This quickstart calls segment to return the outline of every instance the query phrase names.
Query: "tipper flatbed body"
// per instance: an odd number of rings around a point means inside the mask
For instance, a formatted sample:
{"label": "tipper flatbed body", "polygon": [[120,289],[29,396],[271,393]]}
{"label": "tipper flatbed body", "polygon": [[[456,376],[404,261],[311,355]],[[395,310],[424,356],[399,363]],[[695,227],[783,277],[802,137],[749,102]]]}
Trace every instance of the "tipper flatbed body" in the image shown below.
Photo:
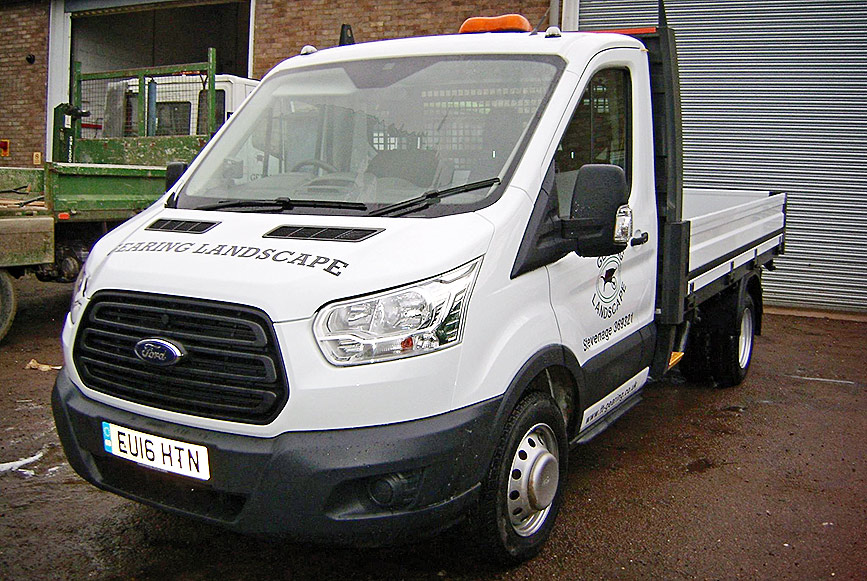
{"label": "tipper flatbed body", "polygon": [[477,541],[502,560],[518,562],[536,554],[550,533],[564,494],[568,456],[638,402],[643,387],[679,362],[687,376],[732,386],[744,380],[761,318],[761,271],[782,248],[785,194],[701,192],[684,200],[680,180],[680,127],[673,36],[665,27],[638,39],[620,34],[532,33],[496,32],[378,42],[302,53],[275,68],[163,199],[98,242],[80,278],[63,336],[66,364],[56,383],[52,401],[60,439],[74,469],[95,485],[132,499],[241,531],[344,544],[381,544],[435,532],[469,518]]}
{"label": "tipper flatbed body", "polygon": [[708,295],[702,290],[721,280],[734,277],[739,269],[767,263],[767,258],[779,252],[782,244],[785,221],[785,195],[776,195],[768,191],[695,189],[686,188],[684,192],[684,219],[690,222],[688,277],[687,283],[690,295],[697,293]]}
{"label": "tipper flatbed body", "polygon": [[12,279],[33,271],[42,281],[73,282],[80,272],[92,245],[111,228],[141,211],[165,192],[165,168],[127,165],[60,163],[47,162],[39,169],[15,168],[0,168],[0,242],[0,341],[6,335],[14,319],[17,303]]}

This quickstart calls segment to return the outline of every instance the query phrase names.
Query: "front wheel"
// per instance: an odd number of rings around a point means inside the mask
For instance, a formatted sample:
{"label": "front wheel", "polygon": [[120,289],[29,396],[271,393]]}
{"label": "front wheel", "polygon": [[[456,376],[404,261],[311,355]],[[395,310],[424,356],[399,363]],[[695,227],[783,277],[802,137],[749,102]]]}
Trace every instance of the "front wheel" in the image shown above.
{"label": "front wheel", "polygon": [[562,492],[567,472],[568,444],[562,412],[549,395],[533,392],[522,399],[513,411],[507,422],[482,489],[479,514],[479,534],[483,543],[496,560],[510,564],[516,564],[536,556],[552,531],[562,500]]}

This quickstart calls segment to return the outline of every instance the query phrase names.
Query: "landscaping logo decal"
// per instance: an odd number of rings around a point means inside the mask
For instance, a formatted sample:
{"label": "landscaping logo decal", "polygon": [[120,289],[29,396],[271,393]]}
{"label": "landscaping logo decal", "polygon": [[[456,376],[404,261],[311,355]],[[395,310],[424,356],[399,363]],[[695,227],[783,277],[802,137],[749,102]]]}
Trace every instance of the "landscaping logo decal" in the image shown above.
{"label": "landscaping logo decal", "polygon": [[594,309],[599,317],[604,320],[613,317],[621,306],[626,287],[621,277],[621,265],[623,257],[623,253],[615,255],[597,258],[597,264],[599,271],[595,286],[595,291],[591,300]]}

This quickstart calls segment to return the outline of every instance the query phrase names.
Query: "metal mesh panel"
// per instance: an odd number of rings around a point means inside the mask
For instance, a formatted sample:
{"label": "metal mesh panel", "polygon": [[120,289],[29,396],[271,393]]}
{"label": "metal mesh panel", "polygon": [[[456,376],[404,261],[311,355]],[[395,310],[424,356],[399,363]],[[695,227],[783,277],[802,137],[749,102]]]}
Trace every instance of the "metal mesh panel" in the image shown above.
{"label": "metal mesh panel", "polygon": [[85,79],[81,81],[81,107],[91,115],[82,120],[81,137],[85,139],[143,136],[200,135],[207,124],[198,118],[207,112],[207,77],[203,74],[177,75],[130,76],[114,78]]}
{"label": "metal mesh panel", "polygon": [[486,147],[485,136],[494,132],[507,133],[523,126],[521,121],[534,113],[547,87],[540,86],[491,86],[480,89],[446,89],[422,92],[426,142],[421,147],[428,145],[439,150],[441,159],[452,163],[455,171],[469,171],[491,156],[492,152]]}
{"label": "metal mesh panel", "polygon": [[[408,150],[423,151],[436,151],[438,162],[454,171],[455,179],[467,179],[473,170],[479,171],[500,155],[508,155],[509,152],[496,151],[498,144],[507,143],[511,146],[518,138],[527,120],[535,111],[547,88],[545,82],[534,85],[528,82],[524,87],[515,87],[514,83],[488,86],[484,88],[449,87],[421,92],[423,118],[420,132],[407,132],[401,127],[382,124],[371,129],[371,145],[378,151]],[[384,118],[390,118],[391,112],[382,108],[380,115]]]}

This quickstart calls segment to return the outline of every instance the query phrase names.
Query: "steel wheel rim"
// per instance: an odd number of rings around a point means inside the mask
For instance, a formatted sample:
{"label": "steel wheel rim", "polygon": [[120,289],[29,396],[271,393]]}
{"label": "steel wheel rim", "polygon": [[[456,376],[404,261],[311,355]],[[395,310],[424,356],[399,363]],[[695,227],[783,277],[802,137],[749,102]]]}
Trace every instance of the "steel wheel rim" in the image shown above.
{"label": "steel wheel rim", "polygon": [[741,369],[745,369],[749,362],[751,354],[753,335],[753,319],[751,310],[748,308],[744,310],[741,320],[739,341],[738,342],[738,362]]}
{"label": "steel wheel rim", "polygon": [[556,437],[553,431],[548,425],[539,423],[528,430],[520,440],[512,460],[506,491],[506,504],[511,526],[519,536],[526,537],[533,535],[542,528],[550,512],[559,483],[559,453]]}

